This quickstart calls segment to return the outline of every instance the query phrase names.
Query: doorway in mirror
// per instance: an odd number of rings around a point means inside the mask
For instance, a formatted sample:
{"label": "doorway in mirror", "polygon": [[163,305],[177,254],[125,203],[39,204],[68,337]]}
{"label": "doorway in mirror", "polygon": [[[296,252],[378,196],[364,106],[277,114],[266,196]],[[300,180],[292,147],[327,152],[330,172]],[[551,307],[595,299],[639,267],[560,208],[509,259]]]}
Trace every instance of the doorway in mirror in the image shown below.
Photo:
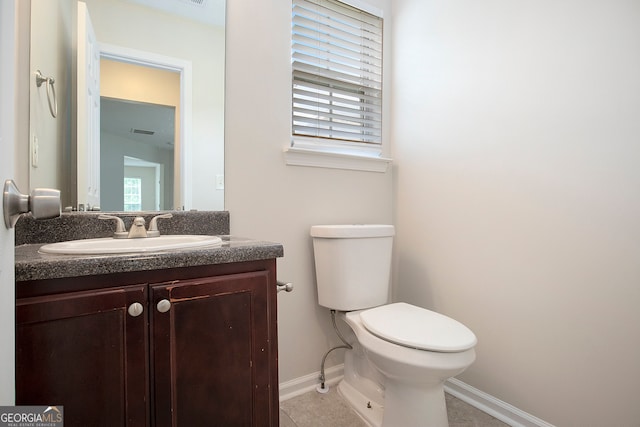
{"label": "doorway in mirror", "polygon": [[182,195],[179,186],[181,179],[180,155],[181,77],[179,72],[150,66],[102,58],[100,84],[101,88],[100,149],[102,211],[124,210],[124,177],[139,177],[144,184],[142,210],[170,210],[181,206]]}

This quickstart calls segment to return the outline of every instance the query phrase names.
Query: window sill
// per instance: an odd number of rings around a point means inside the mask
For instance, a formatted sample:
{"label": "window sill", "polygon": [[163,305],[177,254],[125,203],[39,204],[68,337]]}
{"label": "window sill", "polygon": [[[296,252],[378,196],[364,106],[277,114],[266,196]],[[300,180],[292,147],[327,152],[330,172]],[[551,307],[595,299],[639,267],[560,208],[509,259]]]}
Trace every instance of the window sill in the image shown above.
{"label": "window sill", "polygon": [[304,148],[289,147],[284,150],[285,164],[293,166],[301,166],[362,171],[385,173],[393,159],[378,157],[364,156],[349,154],[328,152]]}

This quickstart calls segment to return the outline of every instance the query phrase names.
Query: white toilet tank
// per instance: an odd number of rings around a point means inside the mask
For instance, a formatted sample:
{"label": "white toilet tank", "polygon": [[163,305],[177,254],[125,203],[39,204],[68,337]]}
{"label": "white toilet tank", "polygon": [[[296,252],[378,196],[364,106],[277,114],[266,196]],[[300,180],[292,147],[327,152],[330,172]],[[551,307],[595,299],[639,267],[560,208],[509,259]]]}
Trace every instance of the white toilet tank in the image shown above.
{"label": "white toilet tank", "polygon": [[350,311],[368,308],[386,304],[389,299],[389,291],[393,237],[395,233],[393,225],[318,225],[311,227],[310,233],[313,238],[314,253],[319,304],[325,307],[341,311]]}

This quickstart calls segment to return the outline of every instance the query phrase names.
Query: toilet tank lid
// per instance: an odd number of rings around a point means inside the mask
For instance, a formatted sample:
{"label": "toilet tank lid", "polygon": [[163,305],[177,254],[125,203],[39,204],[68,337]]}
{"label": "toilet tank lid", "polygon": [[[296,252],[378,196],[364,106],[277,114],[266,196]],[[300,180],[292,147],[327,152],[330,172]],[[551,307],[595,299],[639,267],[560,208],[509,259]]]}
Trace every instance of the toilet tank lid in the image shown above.
{"label": "toilet tank lid", "polygon": [[366,329],[373,334],[387,341],[413,348],[430,351],[443,352],[459,352],[467,350],[475,346],[477,339],[474,333],[463,324],[453,319],[439,313],[405,303],[393,303],[362,311],[360,317]]}
{"label": "toilet tank lid", "polygon": [[329,238],[359,238],[382,237],[390,237],[395,235],[394,225],[370,224],[352,224],[350,225],[315,225],[311,227],[310,234],[312,237]]}

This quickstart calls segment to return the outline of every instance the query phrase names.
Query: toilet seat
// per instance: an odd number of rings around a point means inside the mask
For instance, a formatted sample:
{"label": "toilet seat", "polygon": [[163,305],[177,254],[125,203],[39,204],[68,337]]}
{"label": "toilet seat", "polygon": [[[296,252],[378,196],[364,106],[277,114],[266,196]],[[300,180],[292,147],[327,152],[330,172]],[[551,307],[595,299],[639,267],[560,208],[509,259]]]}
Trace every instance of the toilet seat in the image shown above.
{"label": "toilet seat", "polygon": [[404,303],[395,303],[377,307],[360,312],[360,317],[365,328],[373,334],[384,340],[407,347],[434,352],[461,352],[474,347],[477,341],[475,334],[461,323],[444,315],[419,307]]}

